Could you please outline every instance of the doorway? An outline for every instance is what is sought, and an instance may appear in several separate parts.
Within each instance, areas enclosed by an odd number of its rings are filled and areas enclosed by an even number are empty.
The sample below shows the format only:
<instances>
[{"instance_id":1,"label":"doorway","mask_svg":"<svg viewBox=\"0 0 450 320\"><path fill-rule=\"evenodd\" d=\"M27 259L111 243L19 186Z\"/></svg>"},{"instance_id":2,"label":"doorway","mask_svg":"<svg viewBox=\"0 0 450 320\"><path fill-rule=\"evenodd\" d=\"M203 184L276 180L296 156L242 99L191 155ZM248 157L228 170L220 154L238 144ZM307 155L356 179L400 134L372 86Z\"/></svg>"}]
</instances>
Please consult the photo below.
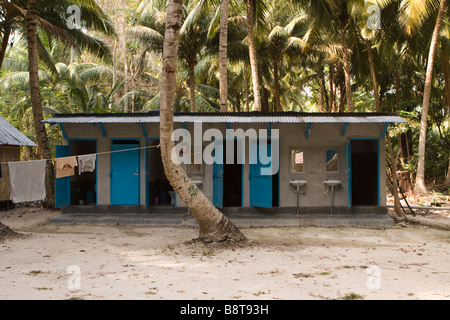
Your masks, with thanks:
<instances>
[{"instance_id":1,"label":"doorway","mask_svg":"<svg viewBox=\"0 0 450 320\"><path fill-rule=\"evenodd\" d=\"M111 147L111 205L140 205L140 143L139 139L113 139Z\"/></svg>"},{"instance_id":2,"label":"doorway","mask_svg":"<svg viewBox=\"0 0 450 320\"><path fill-rule=\"evenodd\" d=\"M357 206L379 206L379 140L350 140L351 160L351 184L350 182L351 190L351 204Z\"/></svg>"},{"instance_id":3,"label":"doorway","mask_svg":"<svg viewBox=\"0 0 450 320\"><path fill-rule=\"evenodd\" d=\"M221 140L215 142L215 160L213 166L213 202L215 206L220 208L225 207L241 207L243 204L243 189L242 185L243 179L243 161L238 160L242 153L238 154L238 149L240 144L236 139L231 142L231 140ZM227 162L227 151L230 158Z\"/></svg>"},{"instance_id":4,"label":"doorway","mask_svg":"<svg viewBox=\"0 0 450 320\"><path fill-rule=\"evenodd\" d=\"M83 205L96 204L96 168L91 172L87 172L79 173L79 168L78 165L75 169L75 174L70 177L70 199L71 205ZM97 151L97 144L96 140L69 140L70 151L70 155L75 156L90 154L95 154Z\"/></svg>"},{"instance_id":5,"label":"doorway","mask_svg":"<svg viewBox=\"0 0 450 320\"><path fill-rule=\"evenodd\" d=\"M250 205L254 207L265 207L267 208L279 206L280 179L279 172L279 140L273 140L275 144L272 147L272 140L252 140L250 142L250 157L254 159L250 161L249 169L250 191ZM267 159L262 160L266 154Z\"/></svg>"},{"instance_id":6,"label":"doorway","mask_svg":"<svg viewBox=\"0 0 450 320\"><path fill-rule=\"evenodd\" d=\"M147 165L146 163L147 171L147 195L146 204L151 207L158 206L171 206L175 205L175 193L165 174L161 155L161 151L159 147L160 139L149 139L147 143Z\"/></svg>"}]
</instances>

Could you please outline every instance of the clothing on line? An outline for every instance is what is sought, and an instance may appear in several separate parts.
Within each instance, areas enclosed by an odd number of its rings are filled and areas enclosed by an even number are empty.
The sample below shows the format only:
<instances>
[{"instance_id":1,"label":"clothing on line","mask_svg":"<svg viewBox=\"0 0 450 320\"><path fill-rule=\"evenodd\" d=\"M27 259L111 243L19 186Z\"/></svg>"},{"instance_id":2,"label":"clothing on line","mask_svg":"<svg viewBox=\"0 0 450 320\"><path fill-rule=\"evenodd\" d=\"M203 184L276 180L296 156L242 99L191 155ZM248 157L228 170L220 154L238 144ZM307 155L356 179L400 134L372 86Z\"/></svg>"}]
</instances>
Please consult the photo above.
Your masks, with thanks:
<instances>
[{"instance_id":1,"label":"clothing on line","mask_svg":"<svg viewBox=\"0 0 450 320\"><path fill-rule=\"evenodd\" d=\"M81 155L77 156L78 160L78 170L79 174L83 173L84 172L92 172L95 170L96 154L88 154L86 155Z\"/></svg>"},{"instance_id":2,"label":"clothing on line","mask_svg":"<svg viewBox=\"0 0 450 320\"><path fill-rule=\"evenodd\" d=\"M46 160L33 160L35 161L11 162L8 163L10 179L11 199L14 203L29 202L44 200L46 197L45 178Z\"/></svg>"},{"instance_id":3,"label":"clothing on line","mask_svg":"<svg viewBox=\"0 0 450 320\"><path fill-rule=\"evenodd\" d=\"M76 156L69 156L71 157L66 157L58 158L54 159L55 163L56 174L56 178L59 178L66 177L74 175L74 170L77 165L78 167L78 164Z\"/></svg>"}]
</instances>

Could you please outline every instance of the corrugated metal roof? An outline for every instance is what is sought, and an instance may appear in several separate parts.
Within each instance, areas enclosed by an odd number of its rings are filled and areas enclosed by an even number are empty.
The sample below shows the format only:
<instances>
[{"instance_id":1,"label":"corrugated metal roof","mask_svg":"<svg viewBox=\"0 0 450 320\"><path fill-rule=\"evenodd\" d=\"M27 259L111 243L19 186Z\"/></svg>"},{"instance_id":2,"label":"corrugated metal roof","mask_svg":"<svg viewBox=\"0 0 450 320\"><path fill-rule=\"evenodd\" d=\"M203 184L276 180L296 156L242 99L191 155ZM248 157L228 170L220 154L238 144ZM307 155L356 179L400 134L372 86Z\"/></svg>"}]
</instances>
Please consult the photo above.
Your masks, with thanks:
<instances>
[{"instance_id":1,"label":"corrugated metal roof","mask_svg":"<svg viewBox=\"0 0 450 320\"><path fill-rule=\"evenodd\" d=\"M37 145L33 142L17 129L7 121L4 118L0 117L0 145L26 146L35 146Z\"/></svg>"},{"instance_id":2,"label":"corrugated metal roof","mask_svg":"<svg viewBox=\"0 0 450 320\"><path fill-rule=\"evenodd\" d=\"M265 113L252 112L248 113L174 113L174 123L193 123L197 122L206 123L403 123L408 121L394 114L364 113L299 113L295 112L275 113ZM50 119L44 120L44 123L56 124L75 123L89 123L93 124L100 123L160 123L159 112L150 112L152 113L128 114L59 114Z\"/></svg>"}]
</instances>

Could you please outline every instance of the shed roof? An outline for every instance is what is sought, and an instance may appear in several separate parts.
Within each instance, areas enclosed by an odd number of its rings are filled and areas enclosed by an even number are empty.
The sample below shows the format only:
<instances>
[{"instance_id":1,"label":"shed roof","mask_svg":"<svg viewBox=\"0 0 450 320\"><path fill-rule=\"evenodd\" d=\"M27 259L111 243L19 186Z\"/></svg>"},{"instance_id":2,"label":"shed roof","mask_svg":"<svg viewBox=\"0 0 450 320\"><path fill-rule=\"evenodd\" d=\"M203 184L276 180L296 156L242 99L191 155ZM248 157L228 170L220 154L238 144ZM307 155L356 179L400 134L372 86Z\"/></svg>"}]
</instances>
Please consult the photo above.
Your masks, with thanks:
<instances>
[{"instance_id":1,"label":"shed roof","mask_svg":"<svg viewBox=\"0 0 450 320\"><path fill-rule=\"evenodd\" d=\"M16 128L7 121L4 118L0 117L0 145L24 146L35 146L37 145L28 138Z\"/></svg>"},{"instance_id":2,"label":"shed roof","mask_svg":"<svg viewBox=\"0 0 450 320\"><path fill-rule=\"evenodd\" d=\"M209 123L404 123L408 121L395 114L379 113L311 113L291 112L273 113L251 112L234 112L230 113L174 113L174 123L192 123L196 122ZM93 124L100 123L106 124L115 123L160 123L159 111L154 111L147 113L128 113L106 114L58 114L51 118L43 121L44 123L55 124L66 124L64 123L83 124L89 123Z\"/></svg>"}]
</instances>

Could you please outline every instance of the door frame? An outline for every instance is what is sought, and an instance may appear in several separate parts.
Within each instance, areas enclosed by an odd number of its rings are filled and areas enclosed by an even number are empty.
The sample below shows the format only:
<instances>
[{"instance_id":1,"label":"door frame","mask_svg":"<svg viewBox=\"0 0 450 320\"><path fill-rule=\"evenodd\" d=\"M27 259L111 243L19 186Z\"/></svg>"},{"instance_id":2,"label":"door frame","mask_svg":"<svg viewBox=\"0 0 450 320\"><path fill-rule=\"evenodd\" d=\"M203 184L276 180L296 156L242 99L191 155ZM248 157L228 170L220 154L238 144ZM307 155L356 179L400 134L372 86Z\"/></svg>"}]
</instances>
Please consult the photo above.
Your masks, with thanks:
<instances>
[{"instance_id":1,"label":"door frame","mask_svg":"<svg viewBox=\"0 0 450 320\"><path fill-rule=\"evenodd\" d=\"M113 184L112 175L112 167L113 147L114 143L112 142L115 140L137 140L138 144L137 145L139 149L135 151L138 151L138 174L139 178L138 189L138 204L136 205L141 205L141 194L140 196L141 190L141 149L142 151L141 142L141 138L137 137L129 137L125 138L123 137L117 138L113 138L113 136L110 140L110 152L111 150L110 157L110 205L112 205L111 197L112 191L112 182Z\"/></svg>"},{"instance_id":2,"label":"door frame","mask_svg":"<svg viewBox=\"0 0 450 320\"><path fill-rule=\"evenodd\" d=\"M222 147L226 149L227 143L225 142L232 140L236 141L241 141L241 148L243 149L241 153L242 157L241 170L241 207L245 206L244 205L244 176L245 154L245 139L234 137L232 139L224 137L226 138L214 139L214 157L215 159L216 141L218 140L222 141ZM217 207L217 196L216 185L214 182L214 174L216 171L216 166L218 165L215 160L212 166L213 195L213 205ZM224 158L225 154L224 149L222 149L222 157L223 163L219 165L223 166L226 165L226 158ZM219 208L223 208L223 175L222 177L222 206L219 206Z\"/></svg>"},{"instance_id":3,"label":"door frame","mask_svg":"<svg viewBox=\"0 0 450 320\"><path fill-rule=\"evenodd\" d=\"M252 207L257 207L252 205L252 170L251 166L255 164L250 164L250 160L252 149L251 150L252 141L256 141L256 145L257 145L259 149L259 140L265 140L269 141L276 140L278 141L278 177L277 181L278 189L277 194L278 192L278 199L277 204L275 207L280 207L281 201L281 161L280 163L281 157L280 151L281 149L280 142L280 138L279 137L275 139L270 137L266 138L259 138L259 137L256 139L249 139L249 172L248 176L249 182L249 205ZM257 161L259 161L259 154L257 154ZM274 207L273 205L273 197L272 199L272 205L269 207ZM272 195L273 193L273 188L271 193ZM272 157L273 156L271 152L271 159ZM273 166L273 161L271 163ZM273 180L273 174L271 177L272 177Z\"/></svg>"},{"instance_id":4,"label":"door frame","mask_svg":"<svg viewBox=\"0 0 450 320\"><path fill-rule=\"evenodd\" d=\"M96 184L96 191L95 189L96 195L96 205L98 205L98 166L97 162L98 158L97 156L98 152L98 139L96 138L69 138L68 140L69 150L70 152L70 145L71 141L95 141L96 145L96 151L95 149L96 157L95 167L96 173L96 181L95 186ZM70 197L70 192L69 195Z\"/></svg>"},{"instance_id":5,"label":"door frame","mask_svg":"<svg viewBox=\"0 0 450 320\"><path fill-rule=\"evenodd\" d=\"M377 141L377 206L381 206L381 200L380 195L381 197L380 188L381 185L380 180L380 142L380 138L349 138L347 144L346 148L347 158L347 176L348 184L347 188L348 196L348 208L351 208L353 205L352 200L352 167L351 156L352 152L351 147L351 141Z\"/></svg>"},{"instance_id":6,"label":"door frame","mask_svg":"<svg viewBox=\"0 0 450 320\"><path fill-rule=\"evenodd\" d=\"M148 153L150 149L149 141L160 141L160 137L147 137L146 140L146 144L144 157L145 165L145 181L144 185L145 191L145 208L148 209L149 207L150 202L149 195L149 184L148 180L149 172L149 164ZM174 207L177 207L177 194L175 190L174 191Z\"/></svg>"},{"instance_id":7,"label":"door frame","mask_svg":"<svg viewBox=\"0 0 450 320\"><path fill-rule=\"evenodd\" d=\"M71 189L70 185L71 181L71 177L69 176L67 177L55 179L55 207L59 207L72 206L71 199ZM56 147L66 147L68 152L67 156L72 156L71 151L71 142L76 141L95 141L96 147L95 154L98 154L98 138L68 138L67 141L67 145L55 145L55 159L56 157ZM68 205L59 205L57 198L57 184L63 185L61 184L67 184L66 188L67 186ZM97 162L98 158L96 155L96 161L95 165L96 173L96 189L95 191L96 195L95 204L98 205L98 166ZM66 179L65 182L61 179Z\"/></svg>"}]
</instances>

